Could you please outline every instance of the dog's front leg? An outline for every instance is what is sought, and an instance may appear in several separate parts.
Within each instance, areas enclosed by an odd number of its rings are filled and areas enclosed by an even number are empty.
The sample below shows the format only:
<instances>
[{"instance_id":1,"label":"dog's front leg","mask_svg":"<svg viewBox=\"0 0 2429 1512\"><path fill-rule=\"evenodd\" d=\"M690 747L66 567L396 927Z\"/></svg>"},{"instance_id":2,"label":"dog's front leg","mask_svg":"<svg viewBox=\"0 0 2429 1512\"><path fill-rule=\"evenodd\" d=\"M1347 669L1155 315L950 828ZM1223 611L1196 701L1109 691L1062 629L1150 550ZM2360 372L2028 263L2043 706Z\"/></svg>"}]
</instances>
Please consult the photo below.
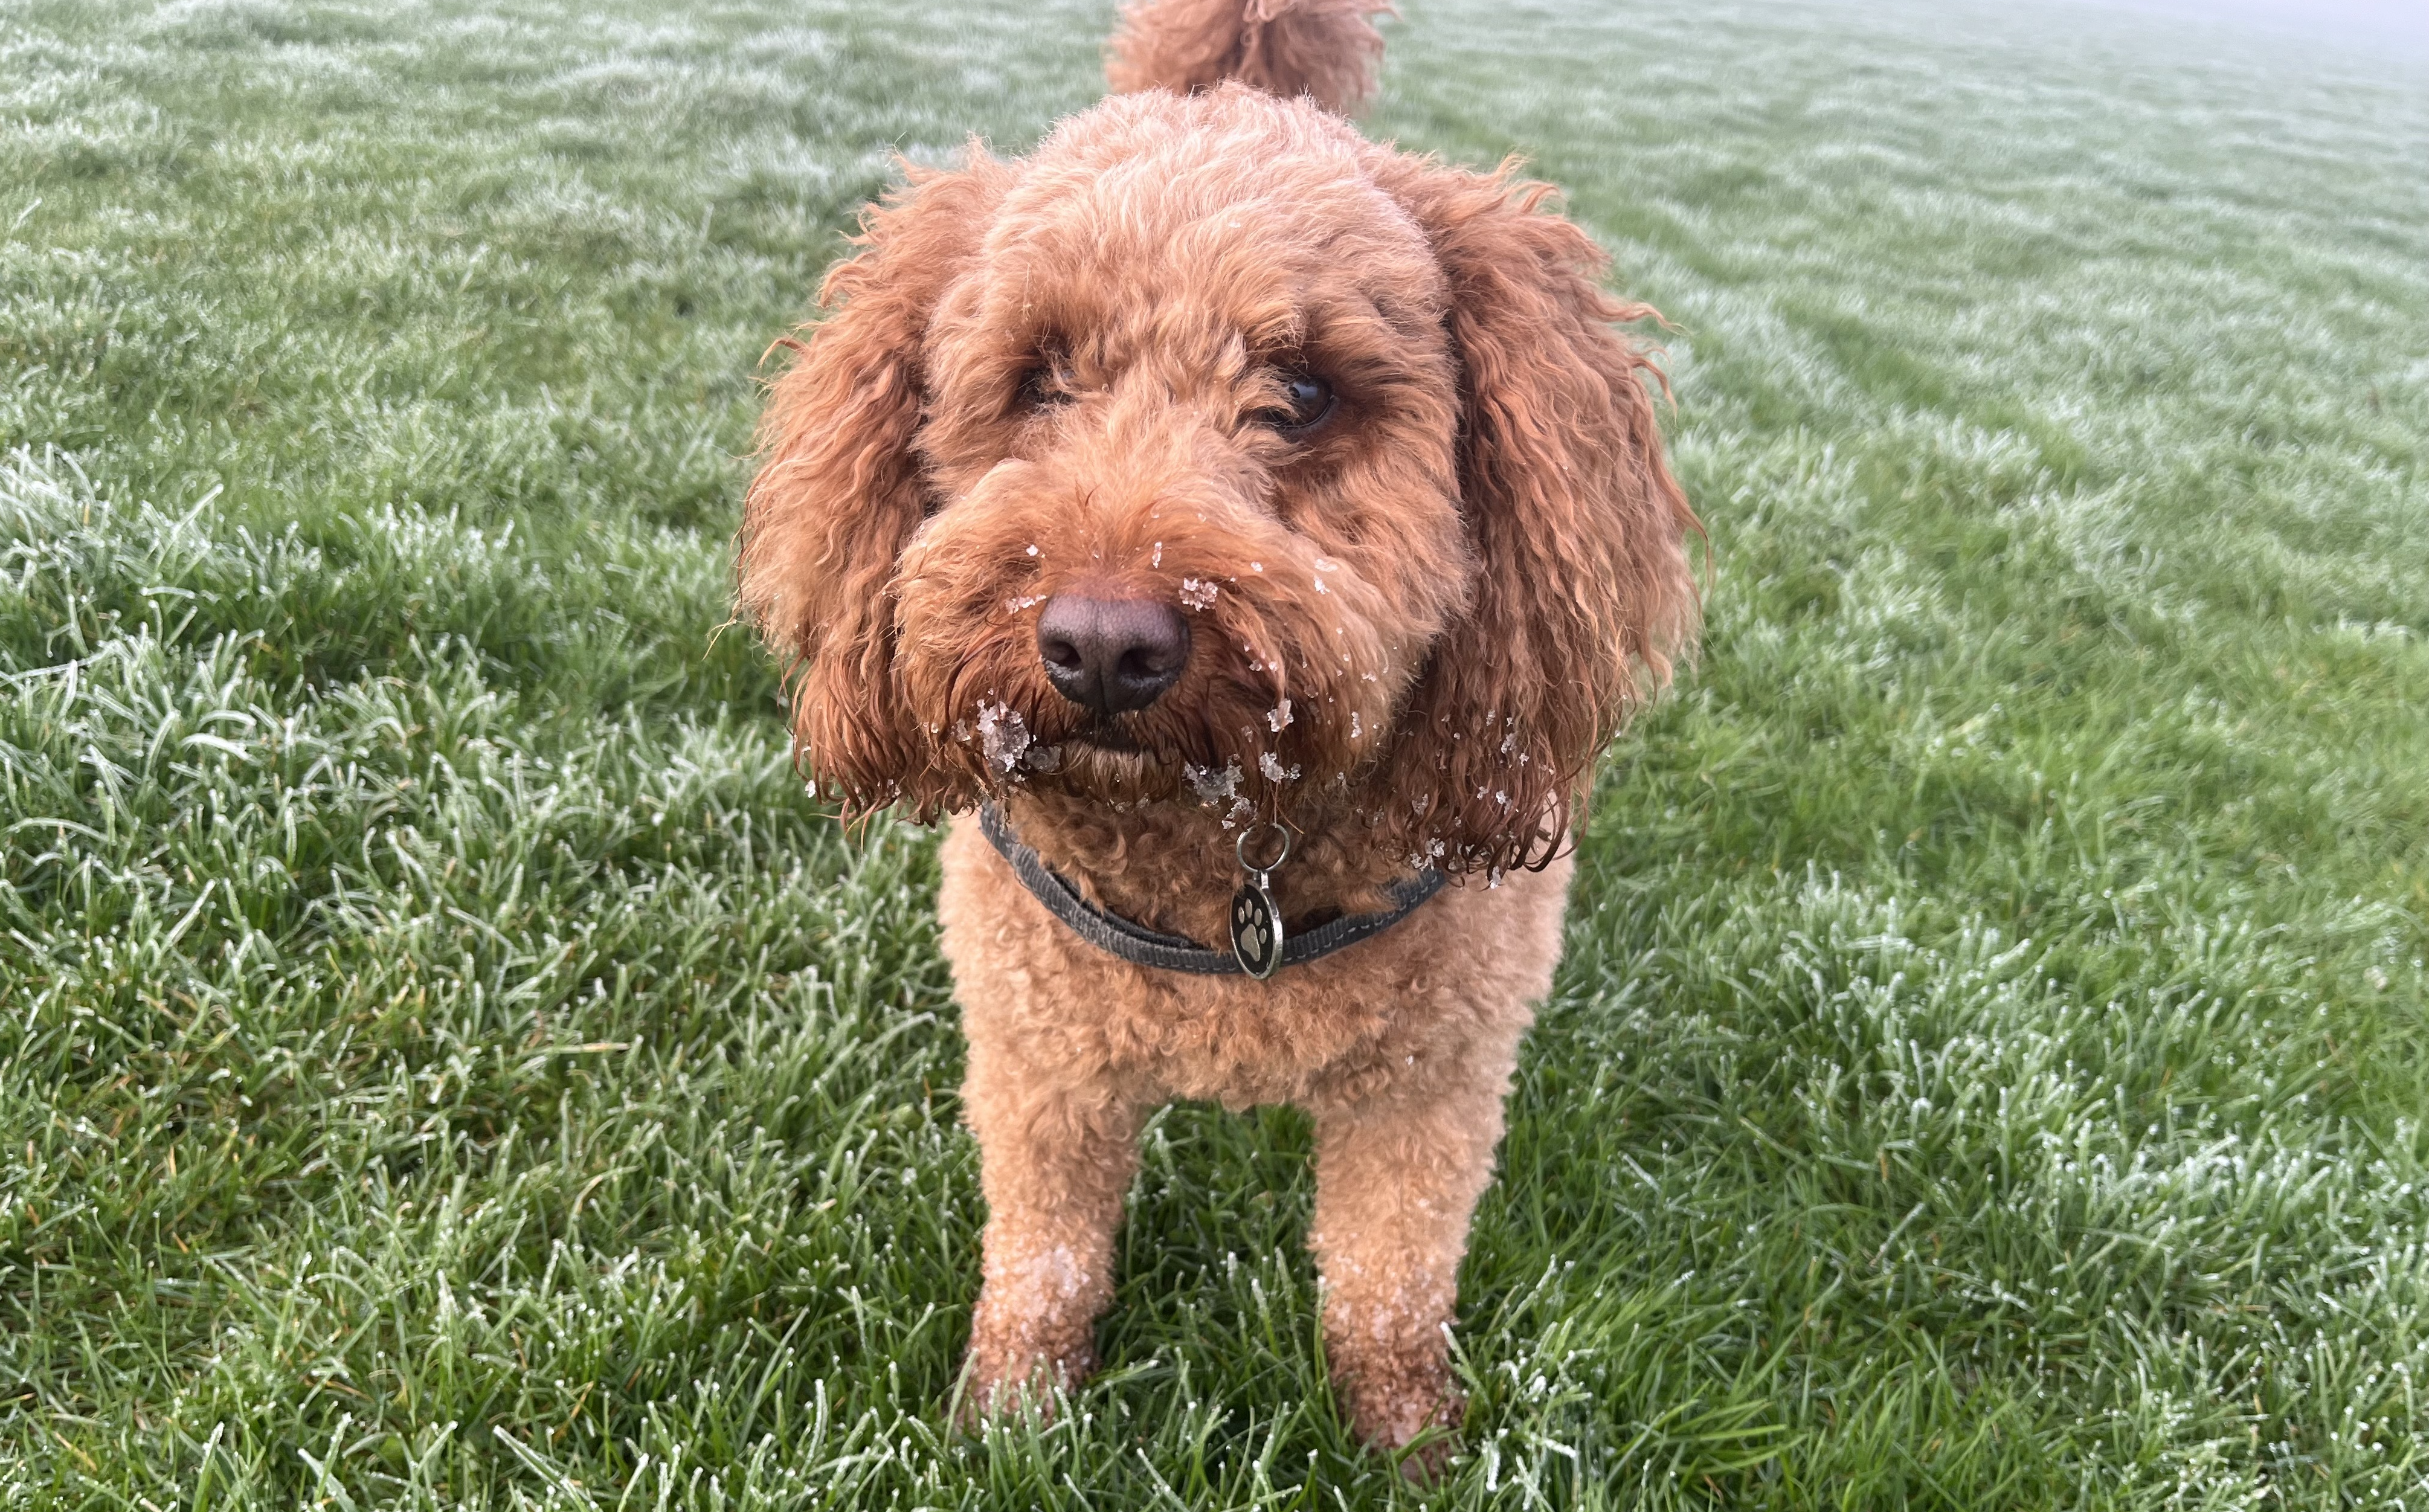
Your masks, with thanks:
<instances>
[{"instance_id":1,"label":"dog's front leg","mask_svg":"<svg viewBox=\"0 0 2429 1512\"><path fill-rule=\"evenodd\" d=\"M1429 1427L1455 1425L1462 1405L1450 1389L1446 1339L1474 1205L1493 1175L1494 1150L1502 1131L1507 1069L1475 1065L1445 1084L1396 1088L1375 1100L1315 1109L1317 1192L1310 1241L1324 1282L1324 1335L1335 1389L1358 1436L1375 1448L1399 1448Z\"/></svg>"},{"instance_id":2,"label":"dog's front leg","mask_svg":"<svg viewBox=\"0 0 2429 1512\"><path fill-rule=\"evenodd\" d=\"M974 1036L964 1092L967 1117L980 1145L982 1188L990 1210L983 1237L983 1279L965 1375L965 1417L969 1420L1008 1405L1025 1389L1043 1405L1049 1388L1076 1386L1096 1369L1092 1324L1111 1296L1114 1240L1137 1158L1136 1141L1145 1109L1111 1086L1072 1079L1068 1067L1042 1068Z\"/></svg>"}]
</instances>

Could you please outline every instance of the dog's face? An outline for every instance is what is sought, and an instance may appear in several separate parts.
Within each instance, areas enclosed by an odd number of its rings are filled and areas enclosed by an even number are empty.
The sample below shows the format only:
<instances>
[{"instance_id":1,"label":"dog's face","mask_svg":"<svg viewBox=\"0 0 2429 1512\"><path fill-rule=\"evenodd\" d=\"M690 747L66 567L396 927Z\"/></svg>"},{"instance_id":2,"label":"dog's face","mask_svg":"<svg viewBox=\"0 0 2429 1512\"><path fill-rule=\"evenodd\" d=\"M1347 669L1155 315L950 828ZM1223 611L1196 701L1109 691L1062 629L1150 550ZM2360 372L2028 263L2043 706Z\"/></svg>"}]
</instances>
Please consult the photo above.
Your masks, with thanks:
<instances>
[{"instance_id":1,"label":"dog's face","mask_svg":"<svg viewBox=\"0 0 2429 1512\"><path fill-rule=\"evenodd\" d=\"M1129 107L1109 123L1086 118L1048 142L1000 201L971 261L946 289L925 342L930 404L919 438L932 510L904 550L895 579L898 670L912 716L974 781L1049 784L1115 802L1192 794L1247 814L1283 784L1338 781L1382 751L1416 669L1467 600L1475 566L1461 531L1453 452L1458 412L1443 278L1415 222L1365 175L1347 130L1312 111L1249 111L1176 130L1172 112Z\"/></svg>"},{"instance_id":2,"label":"dog's face","mask_svg":"<svg viewBox=\"0 0 2429 1512\"><path fill-rule=\"evenodd\" d=\"M1379 150L1322 111L1234 88L1186 100L1152 93L1112 100L1065 123L1032 158L925 177L871 220L865 250L831 276L828 299L842 302L777 386L744 534L743 600L796 661L797 736L813 772L851 803L938 810L1018 784L1114 803L1199 801L1234 820L1288 811L1301 793L1356 791L1380 845L1448 865L1520 863L1556 842L1582 771L1692 624L1694 600L1679 538L1692 519L1661 463L1636 351L1609 330L1591 242L1488 179Z\"/></svg>"}]
</instances>

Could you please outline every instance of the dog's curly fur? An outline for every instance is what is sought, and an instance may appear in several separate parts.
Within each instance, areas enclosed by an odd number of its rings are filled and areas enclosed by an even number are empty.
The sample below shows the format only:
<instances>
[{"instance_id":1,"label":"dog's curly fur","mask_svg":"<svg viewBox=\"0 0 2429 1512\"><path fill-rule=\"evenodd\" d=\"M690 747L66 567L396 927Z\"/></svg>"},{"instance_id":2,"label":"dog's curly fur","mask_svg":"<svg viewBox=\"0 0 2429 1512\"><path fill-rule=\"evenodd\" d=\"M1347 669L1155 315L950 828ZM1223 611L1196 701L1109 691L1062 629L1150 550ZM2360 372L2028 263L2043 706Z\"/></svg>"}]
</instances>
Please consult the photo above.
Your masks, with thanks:
<instances>
[{"instance_id":1,"label":"dog's curly fur","mask_svg":"<svg viewBox=\"0 0 2429 1512\"><path fill-rule=\"evenodd\" d=\"M1261 981L1141 969L1082 942L1029 895L966 817L945 843L940 912L971 1054L965 1097L990 1212L966 1383L971 1404L1086 1375L1140 1121L1171 1097L1301 1104L1316 1121L1316 1223L1329 1355L1349 1419L1369 1442L1396 1447L1455 1416L1445 1335L1472 1206L1488 1180L1517 1043L1558 960L1571 826L1595 755L1691 641L1698 608L1683 539L1698 526L1663 461L1647 356L1613 325L1651 314L1599 291L1602 254L1531 185L1374 145L1315 103L1232 83L1118 94L1063 123L1032 156L921 172L873 211L771 396L740 543L740 600L789 665L799 754L822 788L854 813L894 804L925 820L997 799L1027 841L1096 903L1162 931L1223 942L1240 824L1281 821L1298 843L1275 882L1292 926L1383 906L1382 888L1421 865L1462 879L1389 933ZM1066 592L1182 605L1195 647L1180 682L1148 709L1100 718L1053 690L1036 645L1041 606ZM1238 47L1284 10L1268 0L1160 0L1132 14L1125 58L1157 58L1160 17L1230 18ZM1339 395L1330 419L1296 438L1269 422L1291 373L1321 374ZM1337 34L1332 56L1291 65L1331 101L1366 54ZM1198 74L1115 73L1116 82L1198 85Z\"/></svg>"},{"instance_id":2,"label":"dog's curly fur","mask_svg":"<svg viewBox=\"0 0 2429 1512\"><path fill-rule=\"evenodd\" d=\"M1160 88L1182 93L1198 92L1232 79L1284 98L1306 94L1334 112L1353 113L1372 92L1384 41L1368 18L1395 10L1387 0L1133 0L1107 48L1105 71L1110 86L1118 94Z\"/></svg>"}]
</instances>

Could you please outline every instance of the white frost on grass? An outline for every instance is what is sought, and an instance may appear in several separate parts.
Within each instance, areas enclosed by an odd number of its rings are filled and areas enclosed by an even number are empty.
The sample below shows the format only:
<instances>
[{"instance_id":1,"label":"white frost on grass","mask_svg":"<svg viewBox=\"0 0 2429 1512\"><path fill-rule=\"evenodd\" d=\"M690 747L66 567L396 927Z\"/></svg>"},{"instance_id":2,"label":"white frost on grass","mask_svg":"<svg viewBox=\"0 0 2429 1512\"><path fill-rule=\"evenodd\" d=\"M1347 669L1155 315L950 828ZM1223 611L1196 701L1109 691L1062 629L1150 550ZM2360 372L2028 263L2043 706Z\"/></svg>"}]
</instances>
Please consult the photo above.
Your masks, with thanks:
<instances>
[{"instance_id":1,"label":"white frost on grass","mask_svg":"<svg viewBox=\"0 0 2429 1512\"><path fill-rule=\"evenodd\" d=\"M0 1088L28 1137L0 1149L0 1189L59 1317L107 1316L131 1367L96 1356L55 1438L0 1470L0 1500L70 1463L110 1505L190 1501L195 1446L294 1402L329 1500L393 1498L388 1473L496 1485L496 1439L421 1428L487 1413L600 1504L1126 1504L1251 1413L1285 1468L1303 1446L1291 1394L1148 1317L1136 1356L1188 1382L1160 1416L1066 1420L1048 1461L999 1457L989 1487L887 1373L935 1338L870 1291L871 1264L933 1293L934 1213L970 1167L944 1100L963 1063L932 930L933 841L880 818L851 842L798 789L772 678L730 609L729 537L766 342L795 320L893 156L950 162L972 130L1011 153L1097 95L1104 6L404 7L298 3L16 7L0 26L0 444L32 448L0 466L0 865L8 884ZM2416 876L2429 518L2426 96L2387 63L2309 40L2253 58L2090 7L2060 33L1982 5L1493 8L1443 0L1397 27L1375 131L1417 143L1453 119L1530 144L1615 259L1610 286L1668 313L1669 454L1714 534L1705 656L1607 769L1581 847L1563 963L1511 1107L1510 1193L1592 1216L1573 1262L1484 1208L1479 1242L1517 1277L1462 1317L1460 1367L1493 1412L1451 1486L1547 1505L1589 1472L1616 1487L1757 1422L1773 1466L1716 1477L1731 1494L1879 1468L1853 1444L1958 1445L1958 1469L2038 1487L2051 1462L2123 1505L2259 1508L2311 1492L2371 1507L2416 1502L2429 1266L2414 1027L2425 986ZM1238 1162L1175 1159L1211 1126L1181 1108L1149 1131L1134 1223L1242 1202ZM1288 1244L1214 1274L1204 1305L1303 1336L1315 1307ZM799 1354L715 1348L719 1311L768 1280L770 1245L805 1317ZM1748 1298L1801 1318L1792 1355L1844 1386L1825 1418L1729 1360L1766 1335ZM229 1504L292 1500L292 1435L204 1452ZM596 1368L659 1342L632 1453L603 1454ZM252 1280L213 1293L208 1357L180 1354L175 1286L218 1253ZM760 1393L800 1405L803 1432L720 1438L702 1413ZM1918 1374L1865 1341L1926 1336L1949 1346ZM2053 1337L2083 1411L2040 1412ZM565 1209L528 1265L534 1194ZM124 1251L161 1296L80 1258ZM1650 1288L1621 1260L1694 1252Z\"/></svg>"}]
</instances>

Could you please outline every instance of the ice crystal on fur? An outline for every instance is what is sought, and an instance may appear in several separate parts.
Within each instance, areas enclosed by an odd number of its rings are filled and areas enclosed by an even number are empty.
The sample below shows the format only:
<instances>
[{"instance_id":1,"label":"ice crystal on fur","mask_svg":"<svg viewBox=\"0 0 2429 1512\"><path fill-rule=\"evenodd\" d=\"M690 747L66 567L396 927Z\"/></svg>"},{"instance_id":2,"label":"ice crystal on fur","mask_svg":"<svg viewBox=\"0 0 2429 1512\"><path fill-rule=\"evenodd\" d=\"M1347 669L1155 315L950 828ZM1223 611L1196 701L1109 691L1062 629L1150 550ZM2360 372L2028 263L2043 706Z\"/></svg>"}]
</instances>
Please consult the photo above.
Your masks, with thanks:
<instances>
[{"instance_id":1,"label":"ice crystal on fur","mask_svg":"<svg viewBox=\"0 0 2429 1512\"><path fill-rule=\"evenodd\" d=\"M1203 611L1211 608L1216 600L1218 588L1214 582L1184 577L1179 591L1179 597L1183 605L1193 610Z\"/></svg>"},{"instance_id":2,"label":"ice crystal on fur","mask_svg":"<svg viewBox=\"0 0 2429 1512\"><path fill-rule=\"evenodd\" d=\"M985 761L990 767L1005 775L1013 774L1033 741L1019 712L1000 702L983 702L980 706L977 726Z\"/></svg>"},{"instance_id":3,"label":"ice crystal on fur","mask_svg":"<svg viewBox=\"0 0 2429 1512\"><path fill-rule=\"evenodd\" d=\"M1201 802L1210 806L1236 797L1239 784L1244 775L1236 758L1232 758L1218 771L1211 767L1183 763L1183 781Z\"/></svg>"}]
</instances>

